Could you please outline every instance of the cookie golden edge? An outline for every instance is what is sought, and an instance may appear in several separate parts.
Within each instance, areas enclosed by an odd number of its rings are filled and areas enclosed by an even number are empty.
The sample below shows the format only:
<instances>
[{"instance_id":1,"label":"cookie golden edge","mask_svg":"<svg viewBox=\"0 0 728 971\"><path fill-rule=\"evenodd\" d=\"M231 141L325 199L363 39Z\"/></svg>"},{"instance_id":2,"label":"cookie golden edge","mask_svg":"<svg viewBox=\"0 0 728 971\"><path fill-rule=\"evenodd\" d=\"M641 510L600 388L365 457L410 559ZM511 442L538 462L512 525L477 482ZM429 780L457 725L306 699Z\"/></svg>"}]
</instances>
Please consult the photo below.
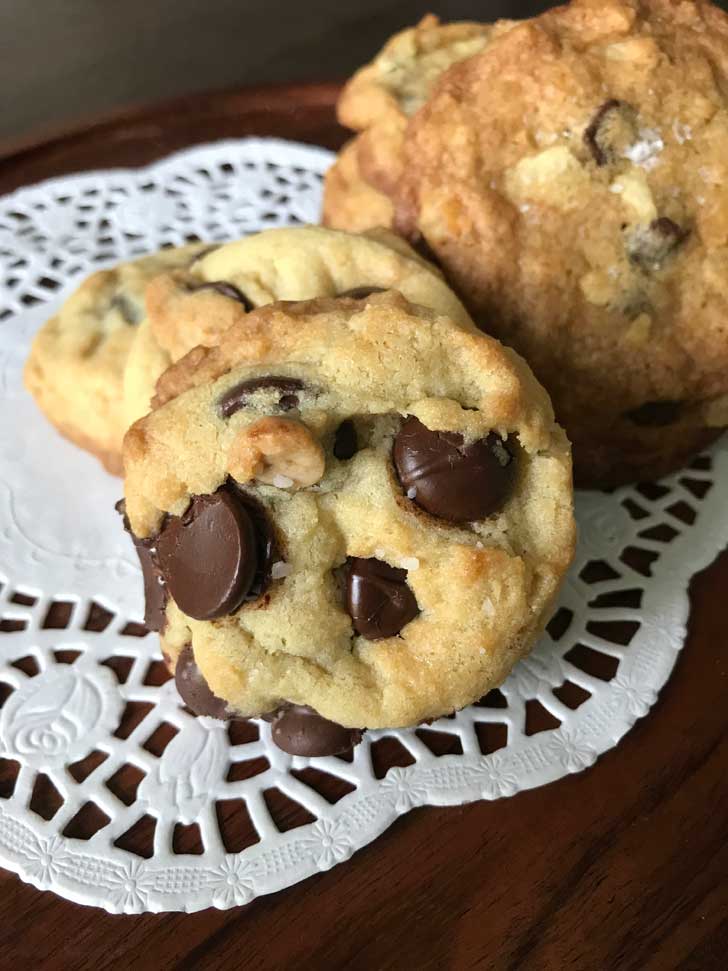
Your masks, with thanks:
<instances>
[{"instance_id":1,"label":"cookie golden edge","mask_svg":"<svg viewBox=\"0 0 728 971\"><path fill-rule=\"evenodd\" d=\"M50 424L67 440L96 457L110 474L120 475L122 471L121 451L123 436L128 426L124 412L124 375L129 354L135 341L139 325L125 320L104 331L104 316L110 313L116 296L129 294L143 316L143 299L146 283L166 266L193 258L207 244L188 244L180 247L170 247L130 260L122 261L110 269L97 270L85 277L68 297L55 315L47 320L35 335L23 371L24 385Z\"/></svg>"}]
</instances>

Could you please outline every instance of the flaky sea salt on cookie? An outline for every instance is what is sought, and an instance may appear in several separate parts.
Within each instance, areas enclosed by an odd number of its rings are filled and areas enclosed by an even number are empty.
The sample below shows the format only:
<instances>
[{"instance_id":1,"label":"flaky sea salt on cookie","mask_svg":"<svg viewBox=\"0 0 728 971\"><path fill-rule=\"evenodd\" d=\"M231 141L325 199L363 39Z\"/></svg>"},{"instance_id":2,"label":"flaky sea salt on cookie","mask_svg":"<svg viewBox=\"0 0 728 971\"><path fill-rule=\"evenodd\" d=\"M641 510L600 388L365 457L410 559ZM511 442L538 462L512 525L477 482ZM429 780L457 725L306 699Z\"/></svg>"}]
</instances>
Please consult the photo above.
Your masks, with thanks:
<instances>
[{"instance_id":1,"label":"flaky sea salt on cookie","mask_svg":"<svg viewBox=\"0 0 728 971\"><path fill-rule=\"evenodd\" d=\"M142 556L148 587L148 619L158 627L184 700L199 712L220 717L270 715L274 737L288 752L311 755L329 754L352 745L361 729L412 725L466 706L503 680L514 663L530 649L548 616L574 549L570 451L545 394L521 359L494 340L389 291L363 296L270 305L243 316L210 349L197 348L170 370L159 384L157 409L130 428L124 443L126 520Z\"/></svg>"}]
</instances>

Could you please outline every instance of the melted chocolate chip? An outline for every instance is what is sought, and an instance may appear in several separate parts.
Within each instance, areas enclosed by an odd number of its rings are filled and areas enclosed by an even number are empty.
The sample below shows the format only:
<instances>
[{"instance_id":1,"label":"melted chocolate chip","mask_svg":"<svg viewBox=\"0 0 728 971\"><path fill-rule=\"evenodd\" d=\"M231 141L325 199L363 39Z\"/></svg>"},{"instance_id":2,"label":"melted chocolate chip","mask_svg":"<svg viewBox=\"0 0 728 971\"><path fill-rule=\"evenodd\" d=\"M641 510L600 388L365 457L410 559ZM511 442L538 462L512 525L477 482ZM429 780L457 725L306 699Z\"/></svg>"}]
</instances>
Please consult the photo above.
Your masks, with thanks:
<instances>
[{"instance_id":1,"label":"melted chocolate chip","mask_svg":"<svg viewBox=\"0 0 728 971\"><path fill-rule=\"evenodd\" d=\"M265 718L271 722L271 733L274 743L282 750L289 754L310 757L318 757L343 754L349 751L360 742L363 734L363 729L350 729L324 718L308 706L285 704Z\"/></svg>"},{"instance_id":2,"label":"melted chocolate chip","mask_svg":"<svg viewBox=\"0 0 728 971\"><path fill-rule=\"evenodd\" d=\"M369 640L373 640L395 636L420 612L417 601L406 581L407 571L393 567L377 558L353 558L349 561L346 577L346 606L356 632Z\"/></svg>"},{"instance_id":3,"label":"melted chocolate chip","mask_svg":"<svg viewBox=\"0 0 728 971\"><path fill-rule=\"evenodd\" d=\"M198 292L204 290L211 290L225 297L236 301L242 305L247 312L253 311L255 305L237 286L225 281L212 281L199 284L190 285L188 289L192 292Z\"/></svg>"},{"instance_id":4,"label":"melted chocolate chip","mask_svg":"<svg viewBox=\"0 0 728 971\"><path fill-rule=\"evenodd\" d=\"M250 588L243 600L247 602L257 600L270 584L272 565L283 556L278 549L273 529L265 508L262 503L246 492L230 478L227 483L227 488L233 490L238 499L246 509L254 525L256 540L257 569Z\"/></svg>"},{"instance_id":5,"label":"melted chocolate chip","mask_svg":"<svg viewBox=\"0 0 728 971\"><path fill-rule=\"evenodd\" d=\"M463 445L463 438L459 433L431 431L415 417L409 417L404 422L395 440L393 451L394 464L403 488L416 505L433 515L451 522L462 523L484 519L499 510L507 500L514 482L516 463L508 444L493 433L468 445Z\"/></svg>"},{"instance_id":6,"label":"melted chocolate chip","mask_svg":"<svg viewBox=\"0 0 728 971\"><path fill-rule=\"evenodd\" d=\"M163 630L166 622L166 609L168 598L167 587L158 562L155 538L151 540L134 540L135 546L142 570L144 587L145 605L144 623L148 630L159 632Z\"/></svg>"},{"instance_id":7,"label":"melted chocolate chip","mask_svg":"<svg viewBox=\"0 0 728 971\"><path fill-rule=\"evenodd\" d=\"M258 566L258 546L253 519L234 490L223 487L212 495L196 496L183 516L169 518L157 540L158 559L170 593L182 611L197 620L209 620L234 612L242 603L252 586Z\"/></svg>"},{"instance_id":8,"label":"melted chocolate chip","mask_svg":"<svg viewBox=\"0 0 728 971\"><path fill-rule=\"evenodd\" d=\"M122 499L114 508L123 516L124 528L131 536L141 566L144 586L145 606L144 623L148 630L159 632L163 630L166 623L166 608L168 600L168 593L165 581L158 561L156 544L158 536L153 536L146 539L138 539L132 532L125 511L125 503Z\"/></svg>"},{"instance_id":9,"label":"melted chocolate chip","mask_svg":"<svg viewBox=\"0 0 728 971\"><path fill-rule=\"evenodd\" d=\"M352 419L345 419L338 427L335 433L333 449L333 453L336 458L343 461L351 459L358 450L358 440L356 428Z\"/></svg>"},{"instance_id":10,"label":"melted chocolate chip","mask_svg":"<svg viewBox=\"0 0 728 971\"><path fill-rule=\"evenodd\" d=\"M613 159L616 149L629 147L636 135L636 113L630 104L611 98L599 108L584 133L584 141L598 166L603 166Z\"/></svg>"},{"instance_id":11,"label":"melted chocolate chip","mask_svg":"<svg viewBox=\"0 0 728 971\"><path fill-rule=\"evenodd\" d=\"M215 695L210 688L195 661L192 647L188 644L180 653L175 670L175 682L179 695L187 706L198 716L206 716L222 720L229 719L226 702Z\"/></svg>"},{"instance_id":12,"label":"melted chocolate chip","mask_svg":"<svg viewBox=\"0 0 728 971\"><path fill-rule=\"evenodd\" d=\"M631 260L646 269L655 269L682 244L689 235L689 231L684 229L667 217L661 217L650 223L649 227L638 230L634 233L629 242L629 255Z\"/></svg>"},{"instance_id":13,"label":"melted chocolate chip","mask_svg":"<svg viewBox=\"0 0 728 971\"><path fill-rule=\"evenodd\" d=\"M273 375L253 378L239 383L226 391L219 400L218 407L220 415L225 419L229 418L246 405L249 398L258 391L272 389L280 393L278 403L279 407L285 411L298 407L299 403L298 393L304 389L304 383L299 379Z\"/></svg>"},{"instance_id":14,"label":"melted chocolate chip","mask_svg":"<svg viewBox=\"0 0 728 971\"><path fill-rule=\"evenodd\" d=\"M374 286L362 286L351 289L339 294L339 297L357 300L365 299L371 295L386 292L386 288Z\"/></svg>"},{"instance_id":15,"label":"melted chocolate chip","mask_svg":"<svg viewBox=\"0 0 728 971\"><path fill-rule=\"evenodd\" d=\"M640 427L664 427L672 424L679 420L682 404L681 402L672 400L657 400L647 402L635 409L626 413L627 418Z\"/></svg>"}]
</instances>

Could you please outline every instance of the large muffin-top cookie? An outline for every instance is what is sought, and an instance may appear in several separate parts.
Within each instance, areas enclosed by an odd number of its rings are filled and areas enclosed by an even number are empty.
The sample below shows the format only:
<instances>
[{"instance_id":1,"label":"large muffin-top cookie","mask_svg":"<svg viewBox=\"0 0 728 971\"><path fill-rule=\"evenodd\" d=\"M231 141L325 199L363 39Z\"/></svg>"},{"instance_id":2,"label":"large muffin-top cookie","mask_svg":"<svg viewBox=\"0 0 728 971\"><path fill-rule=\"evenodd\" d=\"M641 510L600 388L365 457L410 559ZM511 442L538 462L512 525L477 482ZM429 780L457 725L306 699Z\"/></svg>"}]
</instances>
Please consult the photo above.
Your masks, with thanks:
<instances>
[{"instance_id":1,"label":"large muffin-top cookie","mask_svg":"<svg viewBox=\"0 0 728 971\"><path fill-rule=\"evenodd\" d=\"M548 398L520 357L486 336L389 292L271 305L241 317L211 348L197 348L166 372L158 385L157 408L128 431L124 445L126 517L145 568L148 623L159 630L184 700L199 712L216 715L272 713L274 738L291 752L322 755L348 746L358 736L342 729L411 725L467 705L501 682L544 625L574 548L570 448L554 419ZM328 729L312 739L310 719Z\"/></svg>"},{"instance_id":2,"label":"large muffin-top cookie","mask_svg":"<svg viewBox=\"0 0 728 971\"><path fill-rule=\"evenodd\" d=\"M406 242L384 229L362 236L318 227L306 226L270 230L210 249L185 268L173 269L153 280L147 290L147 320L142 324L129 357L124 382L126 425L147 413L161 372L195 346L213 344L218 336L254 308L278 300L300 300L339 295L365 288L397 289L409 299L448 315L466 327L473 322L438 270L421 258Z\"/></svg>"},{"instance_id":3,"label":"large muffin-top cookie","mask_svg":"<svg viewBox=\"0 0 728 971\"><path fill-rule=\"evenodd\" d=\"M98 271L86 279L65 303L57 315L48 321L35 337L25 371L26 386L50 422L67 438L96 455L110 472L121 472L121 443L128 424L123 407L123 376L129 353L144 315L144 291L150 279L166 270L187 264L203 248L200 243L188 246L167 249L108 270Z\"/></svg>"},{"instance_id":4,"label":"large muffin-top cookie","mask_svg":"<svg viewBox=\"0 0 728 971\"><path fill-rule=\"evenodd\" d=\"M389 198L396 226L413 241L423 237L482 326L522 352L552 395L556 412L572 439L578 481L607 484L662 472L679 465L727 422L728 360L726 273L728 262L728 17L711 3L662 0L576 0L533 20L512 26L490 39L482 50L448 67L430 87L400 137L395 181L371 183ZM328 221L345 226L346 212L330 197L326 209ZM355 159L360 178L371 178L363 149ZM373 139L378 123L370 122L366 137Z\"/></svg>"}]
</instances>

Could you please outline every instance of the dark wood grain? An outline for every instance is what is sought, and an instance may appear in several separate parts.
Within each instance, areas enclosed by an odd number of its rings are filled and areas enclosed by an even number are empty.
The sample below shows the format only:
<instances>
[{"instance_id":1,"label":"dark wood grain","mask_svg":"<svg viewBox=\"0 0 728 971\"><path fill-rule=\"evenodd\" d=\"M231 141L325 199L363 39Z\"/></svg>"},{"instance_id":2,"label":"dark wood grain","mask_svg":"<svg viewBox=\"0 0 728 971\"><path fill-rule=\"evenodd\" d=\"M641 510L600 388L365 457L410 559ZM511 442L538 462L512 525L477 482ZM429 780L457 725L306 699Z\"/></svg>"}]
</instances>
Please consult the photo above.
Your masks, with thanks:
<instances>
[{"instance_id":1,"label":"dark wood grain","mask_svg":"<svg viewBox=\"0 0 728 971\"><path fill-rule=\"evenodd\" d=\"M675 672L652 712L589 771L504 801L412 812L349 862L300 885L235 911L117 918L33 890L8 873L0 872L0 952L7 967L25 961L34 968L238 968L457 969L466 968L595 971L709 971L725 967L728 942L728 749L726 734L728 655L723 599L728 585L728 552L693 582L689 637ZM239 92L119 113L115 118L31 144L0 147L0 189L80 168L145 162L185 144L250 133L291 137L336 147L344 136L333 120L334 84Z\"/></svg>"},{"instance_id":2,"label":"dark wood grain","mask_svg":"<svg viewBox=\"0 0 728 971\"><path fill-rule=\"evenodd\" d=\"M73 129L51 130L0 143L0 194L50 177L84 170L142 165L182 148L199 143L253 135L268 135L337 148L346 140L347 134L335 121L334 108L340 85L332 82L291 85L268 85L201 95L192 95L156 104L127 107L99 118L91 119Z\"/></svg>"}]
</instances>

